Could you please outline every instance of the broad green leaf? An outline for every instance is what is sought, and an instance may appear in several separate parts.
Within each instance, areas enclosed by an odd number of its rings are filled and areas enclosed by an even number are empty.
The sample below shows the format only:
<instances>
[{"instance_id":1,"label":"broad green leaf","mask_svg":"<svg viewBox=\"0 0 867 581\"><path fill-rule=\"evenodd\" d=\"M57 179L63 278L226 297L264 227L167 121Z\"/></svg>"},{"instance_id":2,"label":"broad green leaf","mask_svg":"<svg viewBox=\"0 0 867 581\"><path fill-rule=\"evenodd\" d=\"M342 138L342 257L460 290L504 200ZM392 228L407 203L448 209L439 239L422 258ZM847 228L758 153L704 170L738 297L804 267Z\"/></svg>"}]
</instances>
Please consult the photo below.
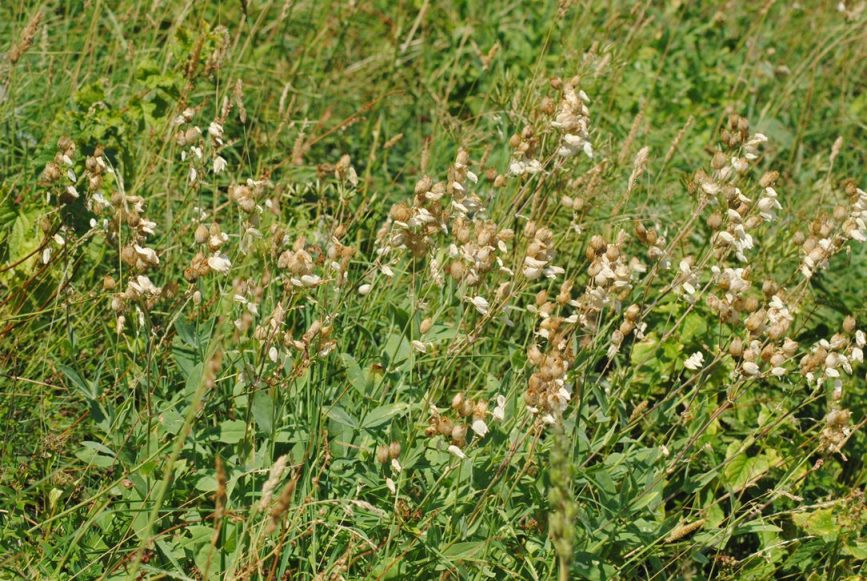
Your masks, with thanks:
<instances>
[{"instance_id":1,"label":"broad green leaf","mask_svg":"<svg viewBox=\"0 0 867 581\"><path fill-rule=\"evenodd\" d=\"M337 423L354 429L358 428L358 423L345 409L340 406L332 406L327 413L328 418Z\"/></svg>"},{"instance_id":2,"label":"broad green leaf","mask_svg":"<svg viewBox=\"0 0 867 581\"><path fill-rule=\"evenodd\" d=\"M273 430L273 411L274 403L270 395L264 391L261 390L254 393L252 400L252 405L251 410L255 421L259 429L266 434L271 434Z\"/></svg>"},{"instance_id":3,"label":"broad green leaf","mask_svg":"<svg viewBox=\"0 0 867 581\"><path fill-rule=\"evenodd\" d=\"M347 353L340 354L340 358L346 370L347 378L354 389L361 395L366 395L368 382L366 376L358 364L354 357Z\"/></svg>"},{"instance_id":4,"label":"broad green leaf","mask_svg":"<svg viewBox=\"0 0 867 581\"><path fill-rule=\"evenodd\" d=\"M402 413L409 408L409 404L405 403L395 403L381 406L376 408L364 417L362 428L373 428L383 424L394 416Z\"/></svg>"},{"instance_id":5,"label":"broad green leaf","mask_svg":"<svg viewBox=\"0 0 867 581\"><path fill-rule=\"evenodd\" d=\"M792 515L792 520L801 528L811 535L817 536L828 542L836 540L839 533L839 527L834 516L834 512L832 508L826 508L804 513L796 513Z\"/></svg>"},{"instance_id":6,"label":"broad green leaf","mask_svg":"<svg viewBox=\"0 0 867 581\"><path fill-rule=\"evenodd\" d=\"M240 442L245 436L246 426L245 422L240 420L226 420L220 424L220 434L219 439L222 443L232 444Z\"/></svg>"}]
</instances>

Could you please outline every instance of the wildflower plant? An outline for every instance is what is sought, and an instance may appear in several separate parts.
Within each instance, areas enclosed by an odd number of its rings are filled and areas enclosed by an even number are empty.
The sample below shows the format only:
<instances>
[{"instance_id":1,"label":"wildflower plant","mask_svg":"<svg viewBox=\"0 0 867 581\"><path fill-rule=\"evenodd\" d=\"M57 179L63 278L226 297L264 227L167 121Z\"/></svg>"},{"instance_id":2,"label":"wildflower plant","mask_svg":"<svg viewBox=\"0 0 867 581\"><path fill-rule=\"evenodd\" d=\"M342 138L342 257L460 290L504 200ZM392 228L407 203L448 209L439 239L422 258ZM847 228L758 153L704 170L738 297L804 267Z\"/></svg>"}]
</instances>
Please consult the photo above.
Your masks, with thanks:
<instances>
[{"instance_id":1,"label":"wildflower plant","mask_svg":"<svg viewBox=\"0 0 867 581\"><path fill-rule=\"evenodd\" d=\"M0 458L0 566L7 575L37 578L686 578L859 577L867 560L864 453L867 237L863 122L864 6L532 3L523 4L342 2L156 2L149 11L132 2L0 6L0 240L0 403L7 433Z\"/></svg>"}]
</instances>

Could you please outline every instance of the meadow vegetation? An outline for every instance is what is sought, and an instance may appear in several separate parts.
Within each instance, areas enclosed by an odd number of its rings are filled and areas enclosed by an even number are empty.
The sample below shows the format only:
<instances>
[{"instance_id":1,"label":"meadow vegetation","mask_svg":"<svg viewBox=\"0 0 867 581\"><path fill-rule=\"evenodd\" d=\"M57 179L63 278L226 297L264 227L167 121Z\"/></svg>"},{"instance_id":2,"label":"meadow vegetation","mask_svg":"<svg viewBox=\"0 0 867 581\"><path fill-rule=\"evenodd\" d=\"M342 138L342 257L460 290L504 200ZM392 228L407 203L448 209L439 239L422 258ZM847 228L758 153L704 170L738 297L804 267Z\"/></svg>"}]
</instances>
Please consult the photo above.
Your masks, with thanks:
<instances>
[{"instance_id":1,"label":"meadow vegetation","mask_svg":"<svg viewBox=\"0 0 867 581\"><path fill-rule=\"evenodd\" d=\"M867 572L865 484L867 211L867 10L864 2L786 2L366 0L26 0L0 4L0 550L0 577L40 579L694 579L861 579Z\"/></svg>"}]
</instances>

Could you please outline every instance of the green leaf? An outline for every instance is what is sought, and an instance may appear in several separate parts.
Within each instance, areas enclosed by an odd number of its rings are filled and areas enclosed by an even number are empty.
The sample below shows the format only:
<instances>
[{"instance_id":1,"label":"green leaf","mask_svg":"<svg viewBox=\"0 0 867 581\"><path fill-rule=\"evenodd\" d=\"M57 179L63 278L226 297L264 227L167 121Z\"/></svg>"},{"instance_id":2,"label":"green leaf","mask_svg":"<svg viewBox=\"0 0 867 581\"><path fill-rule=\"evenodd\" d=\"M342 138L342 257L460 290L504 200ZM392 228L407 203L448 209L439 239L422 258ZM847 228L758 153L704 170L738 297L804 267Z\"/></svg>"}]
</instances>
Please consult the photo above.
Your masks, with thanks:
<instances>
[{"instance_id":1,"label":"green leaf","mask_svg":"<svg viewBox=\"0 0 867 581\"><path fill-rule=\"evenodd\" d=\"M86 381L75 369L63 364L58 364L58 368L69 380L74 388L88 401L95 400L98 396L96 386L91 383L93 382Z\"/></svg>"},{"instance_id":2,"label":"green leaf","mask_svg":"<svg viewBox=\"0 0 867 581\"><path fill-rule=\"evenodd\" d=\"M270 435L273 431L273 411L274 403L272 397L264 391L258 391L253 394L251 411L257 425L262 432Z\"/></svg>"},{"instance_id":3,"label":"green leaf","mask_svg":"<svg viewBox=\"0 0 867 581\"><path fill-rule=\"evenodd\" d=\"M778 456L774 450L769 450L764 453L751 457L742 452L735 455L735 450L743 447L741 442L732 442L726 455L728 462L723 472L723 478L725 483L730 486L737 492L748 486L753 484L768 471Z\"/></svg>"},{"instance_id":4,"label":"green leaf","mask_svg":"<svg viewBox=\"0 0 867 581\"><path fill-rule=\"evenodd\" d=\"M327 417L339 424L355 429L358 427L358 422L345 410L340 406L332 406L327 413Z\"/></svg>"},{"instance_id":5,"label":"green leaf","mask_svg":"<svg viewBox=\"0 0 867 581\"><path fill-rule=\"evenodd\" d=\"M13 224L12 229L8 241L8 262L11 264L19 261L32 253L39 247L40 243L41 237L35 224L35 215L23 213L17 216ZM14 270L24 273L29 273L37 258L36 253L16 266Z\"/></svg>"},{"instance_id":6,"label":"green leaf","mask_svg":"<svg viewBox=\"0 0 867 581\"><path fill-rule=\"evenodd\" d=\"M484 542L457 542L445 548L442 553L444 555L453 559L468 559L474 557L484 549Z\"/></svg>"},{"instance_id":7,"label":"green leaf","mask_svg":"<svg viewBox=\"0 0 867 581\"><path fill-rule=\"evenodd\" d=\"M239 442L244 439L246 430L246 425L244 421L238 420L226 420L220 424L220 434L219 441L228 444L234 444Z\"/></svg>"},{"instance_id":8,"label":"green leaf","mask_svg":"<svg viewBox=\"0 0 867 581\"><path fill-rule=\"evenodd\" d=\"M781 528L775 525L766 522L761 519L756 519L740 525L736 528L735 535L748 534L763 532L782 532Z\"/></svg>"},{"instance_id":9,"label":"green leaf","mask_svg":"<svg viewBox=\"0 0 867 581\"><path fill-rule=\"evenodd\" d=\"M105 468L112 466L116 462L115 453L105 446L96 442L90 441L84 441L80 450L75 454L77 458L86 463L98 467Z\"/></svg>"},{"instance_id":10,"label":"green leaf","mask_svg":"<svg viewBox=\"0 0 867 581\"><path fill-rule=\"evenodd\" d=\"M340 358L346 370L347 378L352 386L359 394L364 395L367 393L367 387L368 383L367 378L355 359L347 353L340 354Z\"/></svg>"},{"instance_id":11,"label":"green leaf","mask_svg":"<svg viewBox=\"0 0 867 581\"><path fill-rule=\"evenodd\" d=\"M367 429L376 427L386 422L394 416L404 412L410 407L407 403L395 403L381 406L376 408L364 417L362 427Z\"/></svg>"},{"instance_id":12,"label":"green leaf","mask_svg":"<svg viewBox=\"0 0 867 581\"><path fill-rule=\"evenodd\" d=\"M867 541L859 540L851 544L846 545L842 548L842 552L847 555L854 557L857 560L867 560Z\"/></svg>"},{"instance_id":13,"label":"green leaf","mask_svg":"<svg viewBox=\"0 0 867 581\"><path fill-rule=\"evenodd\" d=\"M806 513L797 513L793 514L792 518L796 525L797 525L811 535L819 537L828 542L832 542L836 540L839 532L839 528L836 521L832 508L825 508Z\"/></svg>"},{"instance_id":14,"label":"green leaf","mask_svg":"<svg viewBox=\"0 0 867 581\"><path fill-rule=\"evenodd\" d=\"M705 317L698 313L692 312L685 318L680 335L680 341L685 344L690 343L706 335L708 331L708 329Z\"/></svg>"}]
</instances>

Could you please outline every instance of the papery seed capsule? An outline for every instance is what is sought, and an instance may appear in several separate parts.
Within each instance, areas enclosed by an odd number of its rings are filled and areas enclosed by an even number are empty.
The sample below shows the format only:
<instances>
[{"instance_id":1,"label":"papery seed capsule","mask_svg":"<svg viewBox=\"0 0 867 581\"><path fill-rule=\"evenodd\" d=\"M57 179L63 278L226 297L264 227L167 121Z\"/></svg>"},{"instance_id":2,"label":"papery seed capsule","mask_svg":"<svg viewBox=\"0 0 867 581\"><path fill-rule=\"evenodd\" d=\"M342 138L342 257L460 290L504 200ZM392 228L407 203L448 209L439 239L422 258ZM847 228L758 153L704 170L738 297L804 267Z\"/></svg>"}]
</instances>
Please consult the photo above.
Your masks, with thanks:
<instances>
[{"instance_id":1,"label":"papery seed capsule","mask_svg":"<svg viewBox=\"0 0 867 581\"><path fill-rule=\"evenodd\" d=\"M767 172L760 178L759 183L762 188L766 188L773 185L779 177L779 172L775 171Z\"/></svg>"},{"instance_id":2,"label":"papery seed capsule","mask_svg":"<svg viewBox=\"0 0 867 581\"><path fill-rule=\"evenodd\" d=\"M399 457L401 452L401 446L398 441L392 441L388 448L388 455L391 459L395 459Z\"/></svg>"},{"instance_id":3,"label":"papery seed capsule","mask_svg":"<svg viewBox=\"0 0 867 581\"><path fill-rule=\"evenodd\" d=\"M733 357L740 358L744 353L744 348L742 340L739 338L735 338L729 346L729 354Z\"/></svg>"},{"instance_id":4,"label":"papery seed capsule","mask_svg":"<svg viewBox=\"0 0 867 581\"><path fill-rule=\"evenodd\" d=\"M707 222L708 227L715 231L720 229L722 225L723 219L721 215L717 211L708 217Z\"/></svg>"},{"instance_id":5,"label":"papery seed capsule","mask_svg":"<svg viewBox=\"0 0 867 581\"><path fill-rule=\"evenodd\" d=\"M606 243L603 237L599 235L594 235L590 241L590 247L597 253L601 253L606 247Z\"/></svg>"},{"instance_id":6,"label":"papery seed capsule","mask_svg":"<svg viewBox=\"0 0 867 581\"><path fill-rule=\"evenodd\" d=\"M445 436L451 436L454 426L451 421L447 418L440 418L438 422L437 427L439 433Z\"/></svg>"},{"instance_id":7,"label":"papery seed capsule","mask_svg":"<svg viewBox=\"0 0 867 581\"><path fill-rule=\"evenodd\" d=\"M483 419L487 414L488 409L488 405L486 401L481 401L481 400L476 403L472 414L475 418L479 418Z\"/></svg>"},{"instance_id":8,"label":"papery seed capsule","mask_svg":"<svg viewBox=\"0 0 867 581\"><path fill-rule=\"evenodd\" d=\"M453 441L459 446L465 443L467 431L467 427L463 424L459 424L454 426L450 434Z\"/></svg>"},{"instance_id":9,"label":"papery seed capsule","mask_svg":"<svg viewBox=\"0 0 867 581\"><path fill-rule=\"evenodd\" d=\"M451 407L456 411L460 410L462 407L464 402L464 398L463 393L459 392L453 396L451 403Z\"/></svg>"},{"instance_id":10,"label":"papery seed capsule","mask_svg":"<svg viewBox=\"0 0 867 581\"><path fill-rule=\"evenodd\" d=\"M528 351L528 358L531 364L535 365L539 365L542 361L544 357L542 353L536 345L532 345Z\"/></svg>"},{"instance_id":11,"label":"papery seed capsule","mask_svg":"<svg viewBox=\"0 0 867 581\"><path fill-rule=\"evenodd\" d=\"M449 266L449 274L454 280L459 281L464 277L466 270L462 262L458 261L452 261Z\"/></svg>"},{"instance_id":12,"label":"papery seed capsule","mask_svg":"<svg viewBox=\"0 0 867 581\"><path fill-rule=\"evenodd\" d=\"M853 333L856 329L856 325L857 327L856 321L854 317L849 315L843 320L843 330L847 333Z\"/></svg>"},{"instance_id":13,"label":"papery seed capsule","mask_svg":"<svg viewBox=\"0 0 867 581\"><path fill-rule=\"evenodd\" d=\"M384 445L379 445L376 449L375 456L378 463L382 464L386 463L389 459L389 448Z\"/></svg>"},{"instance_id":14,"label":"papery seed capsule","mask_svg":"<svg viewBox=\"0 0 867 581\"><path fill-rule=\"evenodd\" d=\"M208 228L203 224L199 224L196 229L194 233L194 239L197 244L202 244L206 242L208 238L209 234Z\"/></svg>"},{"instance_id":15,"label":"papery seed capsule","mask_svg":"<svg viewBox=\"0 0 867 581\"><path fill-rule=\"evenodd\" d=\"M745 323L746 328L750 331L754 333L760 330L763 326L766 314L764 310L760 310L751 314L747 319Z\"/></svg>"},{"instance_id":16,"label":"papery seed capsule","mask_svg":"<svg viewBox=\"0 0 867 581\"><path fill-rule=\"evenodd\" d=\"M426 334L432 327L434 321L430 318L425 318L420 324L419 330L421 334Z\"/></svg>"}]
</instances>

